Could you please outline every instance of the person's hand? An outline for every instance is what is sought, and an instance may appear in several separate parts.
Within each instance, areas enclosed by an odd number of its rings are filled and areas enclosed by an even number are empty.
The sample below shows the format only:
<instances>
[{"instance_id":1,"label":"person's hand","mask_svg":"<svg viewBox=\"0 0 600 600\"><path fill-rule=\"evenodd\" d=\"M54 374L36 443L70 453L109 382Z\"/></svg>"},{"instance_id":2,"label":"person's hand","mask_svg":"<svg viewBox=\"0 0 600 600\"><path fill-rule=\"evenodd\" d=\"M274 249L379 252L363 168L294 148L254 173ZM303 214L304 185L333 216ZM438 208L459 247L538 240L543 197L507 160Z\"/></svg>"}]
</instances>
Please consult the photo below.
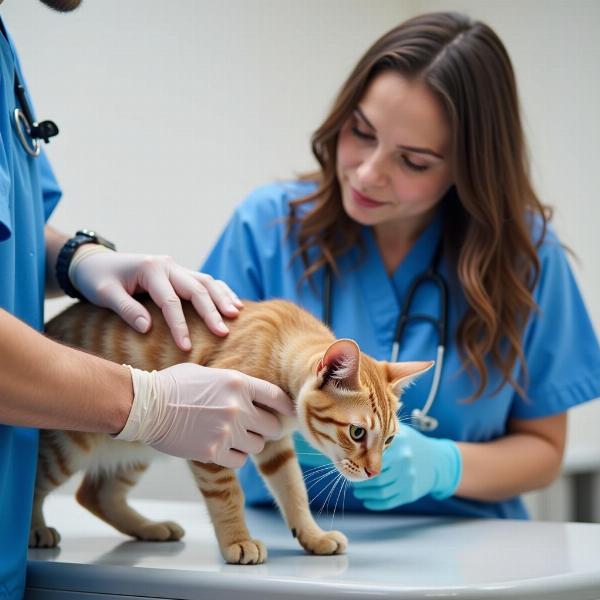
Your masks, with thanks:
<instances>
[{"instance_id":1,"label":"person's hand","mask_svg":"<svg viewBox=\"0 0 600 600\"><path fill-rule=\"evenodd\" d=\"M384 452L381 473L369 480L352 483L352 490L355 497L363 502L365 507L370 510L388 510L404 504L412 502L428 494L439 500L449 497L454 494L460 482L462 471L462 457L456 444L452 440L431 438L426 436L410 426L402 425L390 447Z\"/></svg>"},{"instance_id":2,"label":"person's hand","mask_svg":"<svg viewBox=\"0 0 600 600\"><path fill-rule=\"evenodd\" d=\"M248 455L261 452L267 439L278 439L282 433L281 423L274 412L290 416L294 414L292 401L281 389L270 383L232 370L207 368L191 363L182 363L160 371L149 372L131 368L134 392L133 404L125 428L113 438L118 440L143 442L161 451L172 455L233 468L242 466Z\"/></svg>"},{"instance_id":3,"label":"person's hand","mask_svg":"<svg viewBox=\"0 0 600 600\"><path fill-rule=\"evenodd\" d=\"M131 296L138 292L147 291L160 309L178 347L185 351L192 349L189 334L180 299L189 300L212 332L221 336L226 335L228 330L221 316L236 317L243 305L239 299L225 283L214 279L209 275L196 272L178 265L171 257L113 252L96 244L86 244L77 250L69 269L69 278L76 289L87 299L97 305L112 309L132 327L143 334L152 326L149 311Z\"/></svg>"},{"instance_id":4,"label":"person's hand","mask_svg":"<svg viewBox=\"0 0 600 600\"><path fill-rule=\"evenodd\" d=\"M298 461L301 465L313 467L326 465L334 463L331 459L311 446L306 440L302 434L296 431L293 436L295 449L298 459Z\"/></svg>"}]
</instances>

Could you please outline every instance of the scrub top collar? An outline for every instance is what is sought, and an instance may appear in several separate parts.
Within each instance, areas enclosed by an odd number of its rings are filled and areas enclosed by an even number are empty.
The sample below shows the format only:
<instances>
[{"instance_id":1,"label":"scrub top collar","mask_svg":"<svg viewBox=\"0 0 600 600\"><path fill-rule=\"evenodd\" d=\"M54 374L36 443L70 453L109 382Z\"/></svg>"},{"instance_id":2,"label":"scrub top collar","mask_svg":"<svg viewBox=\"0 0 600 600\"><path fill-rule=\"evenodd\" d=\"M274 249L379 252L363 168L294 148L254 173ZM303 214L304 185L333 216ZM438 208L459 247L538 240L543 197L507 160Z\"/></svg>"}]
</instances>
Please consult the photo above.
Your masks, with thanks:
<instances>
[{"instance_id":1,"label":"scrub top collar","mask_svg":"<svg viewBox=\"0 0 600 600\"><path fill-rule=\"evenodd\" d=\"M357 275L361 283L360 287L370 308L369 313L371 319L384 347L390 347L403 300L413 279L428 269L432 262L442 233L443 211L438 210L432 221L419 236L407 254L392 275L388 276L372 227L363 227L361 233L367 250L359 263ZM388 359L390 356L382 356L381 359Z\"/></svg>"}]
</instances>

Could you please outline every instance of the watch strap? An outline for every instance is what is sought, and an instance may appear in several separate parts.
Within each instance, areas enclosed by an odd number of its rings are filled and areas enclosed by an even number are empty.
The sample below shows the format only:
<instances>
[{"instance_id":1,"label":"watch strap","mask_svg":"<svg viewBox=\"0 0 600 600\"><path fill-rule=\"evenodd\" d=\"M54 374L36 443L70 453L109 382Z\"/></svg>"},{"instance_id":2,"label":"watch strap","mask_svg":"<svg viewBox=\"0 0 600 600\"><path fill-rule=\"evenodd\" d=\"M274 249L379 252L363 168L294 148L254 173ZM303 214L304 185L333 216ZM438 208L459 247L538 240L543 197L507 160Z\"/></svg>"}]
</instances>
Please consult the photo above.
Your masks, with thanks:
<instances>
[{"instance_id":1,"label":"watch strap","mask_svg":"<svg viewBox=\"0 0 600 600\"><path fill-rule=\"evenodd\" d=\"M69 269L75 253L80 246L87 244L93 244L100 245L110 250L116 250L114 244L90 230L83 229L76 232L75 236L66 241L61 249L57 258L55 270L57 280L61 288L68 296L82 300L86 299L72 283L69 273Z\"/></svg>"}]
</instances>

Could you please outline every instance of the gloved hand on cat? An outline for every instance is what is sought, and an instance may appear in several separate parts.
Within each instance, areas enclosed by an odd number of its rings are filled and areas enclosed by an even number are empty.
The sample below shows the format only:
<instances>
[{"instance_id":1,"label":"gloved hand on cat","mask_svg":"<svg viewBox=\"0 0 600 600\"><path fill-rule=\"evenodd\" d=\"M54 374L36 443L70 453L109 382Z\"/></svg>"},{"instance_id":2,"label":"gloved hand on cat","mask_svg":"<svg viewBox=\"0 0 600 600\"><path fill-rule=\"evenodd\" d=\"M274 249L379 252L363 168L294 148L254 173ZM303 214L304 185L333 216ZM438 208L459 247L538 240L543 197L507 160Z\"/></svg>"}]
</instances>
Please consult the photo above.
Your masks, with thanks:
<instances>
[{"instance_id":1,"label":"gloved hand on cat","mask_svg":"<svg viewBox=\"0 0 600 600\"><path fill-rule=\"evenodd\" d=\"M167 256L155 256L115 252L98 244L84 244L76 253L69 267L69 278L74 287L87 299L96 305L114 310L119 316L137 331L144 333L150 328L151 320L148 310L131 296L136 293L148 292L153 300L161 309L175 341L180 349L188 351L191 347L188 329L179 298L190 300L198 313L212 332L221 336L229 332L221 316L236 317L243 303L226 284L207 275L183 267Z\"/></svg>"},{"instance_id":2,"label":"gloved hand on cat","mask_svg":"<svg viewBox=\"0 0 600 600\"><path fill-rule=\"evenodd\" d=\"M183 363L158 371L148 372L128 367L132 373L134 400L126 425L114 438L118 440L143 442L167 454L233 468L241 467L250 453L258 453L263 449L266 439L276 439L281 436L282 426L273 411L291 417L294 413L292 401L280 388L268 382L229 369L214 369L190 363Z\"/></svg>"},{"instance_id":3,"label":"gloved hand on cat","mask_svg":"<svg viewBox=\"0 0 600 600\"><path fill-rule=\"evenodd\" d=\"M447 498L454 494L460 482L462 473L462 456L456 444L452 440L431 438L421 433L414 428L406 425L400 425L400 429L390 447L383 453L382 470L380 474L368 480L352 483L352 489L354 496L363 502L365 507L370 510L388 510L404 504L412 502L428 494L439 500Z\"/></svg>"}]
</instances>

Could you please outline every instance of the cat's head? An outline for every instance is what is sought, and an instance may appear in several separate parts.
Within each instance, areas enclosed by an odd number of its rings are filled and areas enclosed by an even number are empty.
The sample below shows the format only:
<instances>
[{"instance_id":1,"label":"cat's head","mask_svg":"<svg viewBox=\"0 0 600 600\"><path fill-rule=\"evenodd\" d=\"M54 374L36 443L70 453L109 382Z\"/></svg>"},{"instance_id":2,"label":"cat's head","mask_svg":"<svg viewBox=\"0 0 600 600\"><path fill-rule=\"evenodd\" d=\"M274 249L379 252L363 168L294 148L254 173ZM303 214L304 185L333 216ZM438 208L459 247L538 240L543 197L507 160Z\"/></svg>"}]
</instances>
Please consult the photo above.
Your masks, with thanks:
<instances>
[{"instance_id":1,"label":"cat's head","mask_svg":"<svg viewBox=\"0 0 600 600\"><path fill-rule=\"evenodd\" d=\"M297 407L301 432L311 445L329 457L340 472L352 481L364 480L380 473L383 452L392 441L399 427L397 416L402 391L417 376L431 368L434 361L393 363L376 361L361 353L358 346L353 340L344 339L334 342L316 362L312 373L302 388L297 400Z\"/></svg>"}]
</instances>

